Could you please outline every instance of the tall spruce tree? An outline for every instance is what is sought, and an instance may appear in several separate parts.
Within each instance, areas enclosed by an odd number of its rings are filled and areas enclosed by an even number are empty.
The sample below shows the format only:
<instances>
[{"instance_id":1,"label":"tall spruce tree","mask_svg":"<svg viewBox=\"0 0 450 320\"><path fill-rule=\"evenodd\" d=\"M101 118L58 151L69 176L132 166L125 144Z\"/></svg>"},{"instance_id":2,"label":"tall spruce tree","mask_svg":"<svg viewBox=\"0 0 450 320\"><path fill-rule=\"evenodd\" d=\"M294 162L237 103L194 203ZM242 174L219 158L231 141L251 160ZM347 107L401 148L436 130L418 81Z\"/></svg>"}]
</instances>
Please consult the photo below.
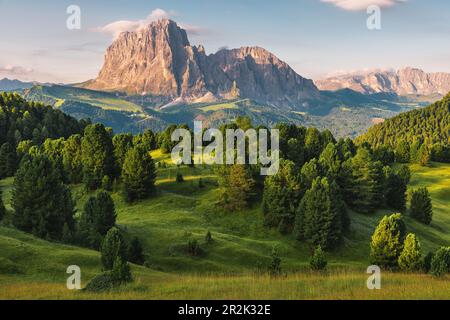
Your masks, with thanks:
<instances>
[{"instance_id":1,"label":"tall spruce tree","mask_svg":"<svg viewBox=\"0 0 450 320\"><path fill-rule=\"evenodd\" d=\"M94 190L100 187L102 183L102 179L106 176L113 177L115 172L114 149L110 133L106 130L104 126L100 124L96 124L87 126L81 143L82 151L82 157L84 182L87 188L91 190Z\"/></svg>"},{"instance_id":2,"label":"tall spruce tree","mask_svg":"<svg viewBox=\"0 0 450 320\"><path fill-rule=\"evenodd\" d=\"M126 154L133 146L133 136L130 134L126 134L122 133L122 134L115 135L112 140L114 148L114 153L116 162L119 169L119 174L122 169Z\"/></svg>"},{"instance_id":3,"label":"tall spruce tree","mask_svg":"<svg viewBox=\"0 0 450 320\"><path fill-rule=\"evenodd\" d=\"M139 146L146 151L149 152L153 150L157 149L157 137L154 132L148 129L143 133L139 135L135 135L133 139L133 145L136 146L140 145Z\"/></svg>"},{"instance_id":4,"label":"tall spruce tree","mask_svg":"<svg viewBox=\"0 0 450 320\"><path fill-rule=\"evenodd\" d=\"M406 163L410 162L410 147L409 143L404 140L400 140L397 144L395 151L395 155L396 161L402 163Z\"/></svg>"},{"instance_id":5,"label":"tall spruce tree","mask_svg":"<svg viewBox=\"0 0 450 320\"><path fill-rule=\"evenodd\" d=\"M371 243L371 248L370 259L373 264L385 267L397 267L398 263L398 259L403 250L403 246L406 232L406 227L401 214L397 213L390 216L385 216L380 222L372 236Z\"/></svg>"},{"instance_id":6,"label":"tall spruce tree","mask_svg":"<svg viewBox=\"0 0 450 320\"><path fill-rule=\"evenodd\" d=\"M101 260L104 271L112 270L117 257L123 261L127 261L127 246L125 241L120 231L116 227L112 227L107 233L102 243L101 250Z\"/></svg>"},{"instance_id":7,"label":"tall spruce tree","mask_svg":"<svg viewBox=\"0 0 450 320\"><path fill-rule=\"evenodd\" d=\"M321 154L319 159L319 163L325 174L330 180L336 180L340 174L341 164L341 160L338 149L335 144L329 143Z\"/></svg>"},{"instance_id":8,"label":"tall spruce tree","mask_svg":"<svg viewBox=\"0 0 450 320\"><path fill-rule=\"evenodd\" d=\"M143 248L139 238L135 237L133 237L128 247L128 260L133 263L138 264L142 264L145 262L145 258L143 252Z\"/></svg>"},{"instance_id":9,"label":"tall spruce tree","mask_svg":"<svg viewBox=\"0 0 450 320\"><path fill-rule=\"evenodd\" d=\"M350 165L351 175L350 181L345 184L345 192L348 192L351 196L347 198L353 208L357 211L363 213L370 213L376 209L382 201L383 195L383 168L381 162L373 160L370 151L363 147L360 147L355 157L351 159Z\"/></svg>"},{"instance_id":10,"label":"tall spruce tree","mask_svg":"<svg viewBox=\"0 0 450 320\"><path fill-rule=\"evenodd\" d=\"M285 160L281 160L279 170L275 175L267 177L264 184L263 202L264 222L267 227L279 227L281 223L283 228L288 224L290 224L292 228L295 218L295 214L299 201L301 188L300 187L300 179L294 164L292 161Z\"/></svg>"},{"instance_id":11,"label":"tall spruce tree","mask_svg":"<svg viewBox=\"0 0 450 320\"><path fill-rule=\"evenodd\" d=\"M399 174L394 171L389 167L384 167L385 181L385 197L386 205L389 207L399 211L404 211L406 208L406 197L407 185L404 180Z\"/></svg>"},{"instance_id":12,"label":"tall spruce tree","mask_svg":"<svg viewBox=\"0 0 450 320\"><path fill-rule=\"evenodd\" d=\"M413 191L411 195L410 214L413 218L427 225L429 225L432 221L433 211L431 199L430 195L427 188L424 187L417 190Z\"/></svg>"},{"instance_id":13,"label":"tall spruce tree","mask_svg":"<svg viewBox=\"0 0 450 320\"><path fill-rule=\"evenodd\" d=\"M2 144L0 148L0 179L13 176L15 172L17 163L16 151L12 144L11 144L7 142L7 143Z\"/></svg>"},{"instance_id":14,"label":"tall spruce tree","mask_svg":"<svg viewBox=\"0 0 450 320\"><path fill-rule=\"evenodd\" d=\"M314 128L308 128L306 132L305 139L306 160L308 161L313 158L318 158L323 149L322 147L321 134L318 129Z\"/></svg>"},{"instance_id":15,"label":"tall spruce tree","mask_svg":"<svg viewBox=\"0 0 450 320\"><path fill-rule=\"evenodd\" d=\"M330 185L328 179L318 177L313 183L311 188L305 194L298 208L295 224L294 232L298 240L304 240L314 246L320 246L325 249L330 250L336 248L342 243L344 230L343 223L348 224L348 219L345 207L340 197L340 193L335 184Z\"/></svg>"},{"instance_id":16,"label":"tall spruce tree","mask_svg":"<svg viewBox=\"0 0 450 320\"><path fill-rule=\"evenodd\" d=\"M249 203L255 183L250 173L245 166L236 164L229 167L225 172L225 176L220 179L221 192L220 197L220 202L227 211L239 211L248 207Z\"/></svg>"},{"instance_id":17,"label":"tall spruce tree","mask_svg":"<svg viewBox=\"0 0 450 320\"><path fill-rule=\"evenodd\" d=\"M405 239L403 249L400 255L398 260L398 264L401 270L406 271L418 271L421 269L422 265L421 248L420 243L415 234L409 233Z\"/></svg>"},{"instance_id":18,"label":"tall spruce tree","mask_svg":"<svg viewBox=\"0 0 450 320\"><path fill-rule=\"evenodd\" d=\"M13 223L17 228L26 232L30 232L39 237L49 239L60 240L62 237L63 228L65 224L73 231L74 221L73 215L75 210L70 191L63 183L59 171L52 162L44 155L39 155L33 156L26 155L21 164L16 174L13 186L12 197L12 205L15 212L13 219Z\"/></svg>"},{"instance_id":19,"label":"tall spruce tree","mask_svg":"<svg viewBox=\"0 0 450 320\"><path fill-rule=\"evenodd\" d=\"M102 240L108 231L110 229L115 226L116 216L114 203L110 195L105 191L101 191L95 196L90 197L85 204L84 209L80 218L79 229L79 240L81 244L95 249L99 249Z\"/></svg>"},{"instance_id":20,"label":"tall spruce tree","mask_svg":"<svg viewBox=\"0 0 450 320\"><path fill-rule=\"evenodd\" d=\"M62 153L63 163L64 168L66 172L71 183L79 183L82 181L83 177L82 149L81 145L82 143L82 135L76 134L69 137L65 143Z\"/></svg>"},{"instance_id":21,"label":"tall spruce tree","mask_svg":"<svg viewBox=\"0 0 450 320\"><path fill-rule=\"evenodd\" d=\"M127 201L131 202L149 197L155 190L155 184L156 173L154 163L149 153L138 146L131 149L126 154L122 170L122 178L124 186L124 192Z\"/></svg>"}]
</instances>

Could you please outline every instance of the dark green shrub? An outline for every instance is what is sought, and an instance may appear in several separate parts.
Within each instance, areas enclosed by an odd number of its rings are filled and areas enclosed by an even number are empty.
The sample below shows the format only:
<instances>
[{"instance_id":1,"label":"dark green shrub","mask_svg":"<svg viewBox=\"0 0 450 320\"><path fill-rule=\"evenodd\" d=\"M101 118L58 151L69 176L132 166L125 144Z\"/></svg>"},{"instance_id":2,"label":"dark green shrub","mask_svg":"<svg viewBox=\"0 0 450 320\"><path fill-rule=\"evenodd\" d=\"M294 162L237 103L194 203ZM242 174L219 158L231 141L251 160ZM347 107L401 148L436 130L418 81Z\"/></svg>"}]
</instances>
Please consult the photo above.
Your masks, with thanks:
<instances>
[{"instance_id":1,"label":"dark green shrub","mask_svg":"<svg viewBox=\"0 0 450 320\"><path fill-rule=\"evenodd\" d=\"M113 267L112 273L114 278L115 278L116 283L122 284L121 283L131 282L132 281L132 277L130 268L129 264L118 256L115 261Z\"/></svg>"},{"instance_id":2,"label":"dark green shrub","mask_svg":"<svg viewBox=\"0 0 450 320\"><path fill-rule=\"evenodd\" d=\"M271 258L272 258L271 262L269 266L269 274L272 276L277 276L281 275L282 270L281 267L281 259L279 255L278 251L275 247L272 249Z\"/></svg>"},{"instance_id":3,"label":"dark green shrub","mask_svg":"<svg viewBox=\"0 0 450 320\"><path fill-rule=\"evenodd\" d=\"M91 292L101 292L110 290L119 285L116 280L112 271L106 271L94 277L87 285L84 290Z\"/></svg>"},{"instance_id":4,"label":"dark green shrub","mask_svg":"<svg viewBox=\"0 0 450 320\"><path fill-rule=\"evenodd\" d=\"M315 250L313 255L311 258L310 262L310 266L313 271L322 271L326 269L327 265L327 261L325 257L325 254L320 245Z\"/></svg>"},{"instance_id":5,"label":"dark green shrub","mask_svg":"<svg viewBox=\"0 0 450 320\"><path fill-rule=\"evenodd\" d=\"M434 257L434 253L433 252L429 252L423 259L422 266L423 270L425 273L429 273L430 269L431 269L431 265L433 257Z\"/></svg>"},{"instance_id":6,"label":"dark green shrub","mask_svg":"<svg viewBox=\"0 0 450 320\"><path fill-rule=\"evenodd\" d=\"M176 182L180 183L184 182L184 179L182 174L181 173L177 173L176 178Z\"/></svg>"},{"instance_id":7,"label":"dark green shrub","mask_svg":"<svg viewBox=\"0 0 450 320\"><path fill-rule=\"evenodd\" d=\"M448 273L450 272L450 247L441 247L435 254L432 260L431 265L430 273L436 276L443 276Z\"/></svg>"},{"instance_id":8,"label":"dark green shrub","mask_svg":"<svg viewBox=\"0 0 450 320\"><path fill-rule=\"evenodd\" d=\"M196 256L200 255L201 250L197 240L189 240L188 243L187 248L188 254L192 256Z\"/></svg>"},{"instance_id":9,"label":"dark green shrub","mask_svg":"<svg viewBox=\"0 0 450 320\"><path fill-rule=\"evenodd\" d=\"M143 253L143 248L141 243L137 237L134 237L131 241L128 247L128 260L133 263L142 265L144 263L145 259Z\"/></svg>"},{"instance_id":10,"label":"dark green shrub","mask_svg":"<svg viewBox=\"0 0 450 320\"><path fill-rule=\"evenodd\" d=\"M210 231L208 231L205 237L205 242L208 244L212 243L213 241L212 235Z\"/></svg>"},{"instance_id":11,"label":"dark green shrub","mask_svg":"<svg viewBox=\"0 0 450 320\"><path fill-rule=\"evenodd\" d=\"M411 196L410 215L415 219L427 225L431 224L433 214L432 203L430 195L427 188L420 188L417 190L413 191Z\"/></svg>"},{"instance_id":12,"label":"dark green shrub","mask_svg":"<svg viewBox=\"0 0 450 320\"><path fill-rule=\"evenodd\" d=\"M403 245L406 233L406 227L401 214L397 213L390 216L385 216L380 222L371 238L371 247L370 260L372 264L380 266L394 268L398 266L398 259L403 250Z\"/></svg>"},{"instance_id":13,"label":"dark green shrub","mask_svg":"<svg viewBox=\"0 0 450 320\"><path fill-rule=\"evenodd\" d=\"M421 269L422 265L421 248L420 243L415 234L409 233L406 238L404 242L403 250L398 259L398 264L401 270L408 272L417 271Z\"/></svg>"}]
</instances>

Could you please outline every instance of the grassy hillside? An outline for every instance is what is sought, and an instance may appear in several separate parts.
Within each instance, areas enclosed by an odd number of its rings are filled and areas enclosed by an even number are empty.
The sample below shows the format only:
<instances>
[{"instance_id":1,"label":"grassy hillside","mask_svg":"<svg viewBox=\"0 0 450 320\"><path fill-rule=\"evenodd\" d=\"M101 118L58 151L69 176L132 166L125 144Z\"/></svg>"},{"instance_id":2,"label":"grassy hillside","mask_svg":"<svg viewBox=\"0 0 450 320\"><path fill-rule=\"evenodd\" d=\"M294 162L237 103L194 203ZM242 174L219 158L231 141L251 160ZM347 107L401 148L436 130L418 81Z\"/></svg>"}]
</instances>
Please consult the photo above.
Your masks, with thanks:
<instances>
[{"instance_id":1,"label":"grassy hillside","mask_svg":"<svg viewBox=\"0 0 450 320\"><path fill-rule=\"evenodd\" d=\"M224 123L228 123L239 116L249 116L255 125L264 125L269 127L281 122L292 123L298 125L315 127L321 130L328 129L337 137L355 137L366 131L373 124L396 115L400 112L410 110L418 105L405 103L397 96L379 94L375 95L365 95L349 90L343 90L335 92L322 92L323 98L318 105L306 105L298 109L291 110L263 104L247 99L238 99L212 103L174 104L161 109L155 108L165 103L158 100L162 97L146 96L125 96L113 93L96 91L74 87L53 85L54 86L37 86L24 91L25 98L51 105L78 119L89 118L94 122L99 122L111 127L117 132L140 132L147 128L158 131L164 129L170 123L180 124L185 123L192 124L195 119L202 118L205 124L216 127Z\"/></svg>"},{"instance_id":2,"label":"grassy hillside","mask_svg":"<svg viewBox=\"0 0 450 320\"><path fill-rule=\"evenodd\" d=\"M36 101L48 101L47 103L55 107L60 107L69 101L74 101L92 105L92 106L107 110L112 110L130 112L135 112L139 113L142 112L142 108L135 104L120 98L114 94L110 93L90 90L65 86L51 85L53 86L36 86L24 92L27 100Z\"/></svg>"},{"instance_id":3,"label":"grassy hillside","mask_svg":"<svg viewBox=\"0 0 450 320\"><path fill-rule=\"evenodd\" d=\"M330 266L328 275L312 274L308 271L309 248L289 237L280 235L277 231L265 229L262 224L262 213L258 206L240 213L224 213L215 204L218 190L214 173L208 168L169 168L159 170L157 183L159 192L157 197L131 206L124 203L119 193L113 194L117 209L119 226L129 235L136 235L143 241L148 268L133 265L136 282L111 293L96 295L69 292L65 287L67 265L75 264L82 268L83 284L100 271L99 254L94 251L43 241L8 227L11 218L10 195L12 179L2 180L0 184L9 213L0 229L0 298L146 298L157 299L262 298L266 299L301 298L448 298L450 294L447 278L440 280L424 275L384 274L383 284L386 289L374 294L365 288L370 236L381 217L392 211L380 211L369 216L352 213L352 231L343 249L328 255ZM424 254L443 245L450 245L450 165L433 163L430 168L412 167L413 175L410 187L429 186L435 213L432 226L423 226L406 216L406 222L409 230L416 233L422 243ZM287 274L286 278L272 279L257 273L268 266L273 245L277 247L282 258L282 268ZM203 252L200 257L191 257L186 254L185 247L189 239L198 239ZM88 196L81 186L73 186L73 195L77 201L77 207L81 209ZM186 181L182 183L175 183L176 171L182 171ZM208 245L203 238L209 229L215 242ZM169 159L158 151L152 155L159 161ZM205 184L203 188L197 187L200 176Z\"/></svg>"}]
</instances>

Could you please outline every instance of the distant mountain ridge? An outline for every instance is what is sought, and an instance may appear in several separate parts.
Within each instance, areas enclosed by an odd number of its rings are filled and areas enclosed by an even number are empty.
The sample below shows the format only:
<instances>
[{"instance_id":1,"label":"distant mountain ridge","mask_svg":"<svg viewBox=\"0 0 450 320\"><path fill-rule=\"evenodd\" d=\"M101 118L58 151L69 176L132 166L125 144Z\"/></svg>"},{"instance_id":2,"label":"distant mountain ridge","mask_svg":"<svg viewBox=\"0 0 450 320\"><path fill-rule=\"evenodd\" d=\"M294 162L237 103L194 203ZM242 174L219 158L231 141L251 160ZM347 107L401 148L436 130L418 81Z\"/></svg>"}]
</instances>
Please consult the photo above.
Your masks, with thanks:
<instances>
[{"instance_id":1,"label":"distant mountain ridge","mask_svg":"<svg viewBox=\"0 0 450 320\"><path fill-rule=\"evenodd\" d=\"M203 46L192 46L189 42L186 31L179 27L174 21L164 19L152 23L138 31L122 33L107 50L104 64L97 78L81 85L88 89L125 92L130 95L152 95L161 98L162 104L178 100L187 103L210 102L225 99L247 98L263 103L287 109L310 108L309 101L320 99L320 93L313 81L300 76L287 64L265 49L258 47L246 47L230 50L224 49L214 54L206 55Z\"/></svg>"},{"instance_id":2,"label":"distant mountain ridge","mask_svg":"<svg viewBox=\"0 0 450 320\"><path fill-rule=\"evenodd\" d=\"M0 91L10 91L28 89L34 86L35 82L23 82L19 80L4 78L0 80Z\"/></svg>"},{"instance_id":3,"label":"distant mountain ridge","mask_svg":"<svg viewBox=\"0 0 450 320\"><path fill-rule=\"evenodd\" d=\"M382 93L394 93L400 96L411 95L431 95L438 94L443 96L450 92L450 73L445 73L441 72L435 73L427 73L420 69L407 67L396 71L391 70L383 71L375 71L363 73L356 73L343 75L329 78L322 80L315 81L315 83L320 90L325 90L334 91L346 88L365 94Z\"/></svg>"}]
</instances>

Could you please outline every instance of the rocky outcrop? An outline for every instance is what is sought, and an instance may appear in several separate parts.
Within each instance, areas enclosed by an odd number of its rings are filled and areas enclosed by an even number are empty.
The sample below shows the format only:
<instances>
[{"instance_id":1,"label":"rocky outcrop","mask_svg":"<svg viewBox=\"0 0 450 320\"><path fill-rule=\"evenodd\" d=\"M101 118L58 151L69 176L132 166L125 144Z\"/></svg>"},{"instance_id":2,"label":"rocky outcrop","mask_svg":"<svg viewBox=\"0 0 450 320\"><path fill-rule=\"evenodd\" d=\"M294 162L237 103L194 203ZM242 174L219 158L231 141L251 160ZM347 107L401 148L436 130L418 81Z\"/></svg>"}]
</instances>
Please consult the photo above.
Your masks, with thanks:
<instances>
[{"instance_id":1,"label":"rocky outcrop","mask_svg":"<svg viewBox=\"0 0 450 320\"><path fill-rule=\"evenodd\" d=\"M308 99L316 99L320 94L313 82L300 76L288 65L266 50L258 47L247 47L230 50L223 50L211 55L206 55L205 50L202 46L191 46L185 31L171 20L159 20L138 31L122 33L107 50L104 64L97 78L84 84L88 88L97 90L118 91L133 95L141 94L165 97L169 100L200 101L219 99L249 98L260 102L287 108L298 108L306 106Z\"/></svg>"},{"instance_id":2,"label":"rocky outcrop","mask_svg":"<svg viewBox=\"0 0 450 320\"><path fill-rule=\"evenodd\" d=\"M322 90L327 90L334 91L347 88L366 94L379 93L381 92L392 93L403 96L412 94L417 95L430 95L437 94L444 95L450 92L450 73L427 73L422 70L414 68L406 68L396 71L380 71L339 76L317 81L314 83Z\"/></svg>"}]
</instances>

